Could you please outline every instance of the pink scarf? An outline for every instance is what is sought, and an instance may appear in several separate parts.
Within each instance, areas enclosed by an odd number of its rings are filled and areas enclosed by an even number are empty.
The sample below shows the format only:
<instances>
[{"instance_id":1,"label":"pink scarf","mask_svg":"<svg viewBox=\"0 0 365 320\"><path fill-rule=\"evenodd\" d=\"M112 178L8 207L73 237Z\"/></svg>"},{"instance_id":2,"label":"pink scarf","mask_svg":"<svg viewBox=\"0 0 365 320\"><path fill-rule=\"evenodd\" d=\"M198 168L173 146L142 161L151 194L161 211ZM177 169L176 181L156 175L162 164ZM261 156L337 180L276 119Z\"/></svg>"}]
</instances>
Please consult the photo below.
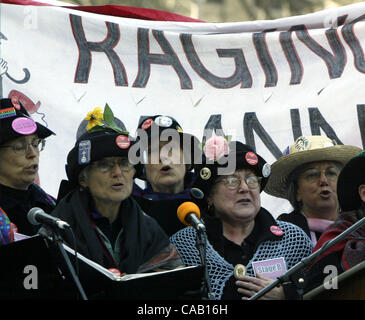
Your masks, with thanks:
<instances>
[{"instance_id":1,"label":"pink scarf","mask_svg":"<svg viewBox=\"0 0 365 320\"><path fill-rule=\"evenodd\" d=\"M330 220L314 218L307 218L308 225L310 230L311 238L314 247L316 245L317 241L316 237L315 232L319 232L323 233L334 221Z\"/></svg>"}]
</instances>

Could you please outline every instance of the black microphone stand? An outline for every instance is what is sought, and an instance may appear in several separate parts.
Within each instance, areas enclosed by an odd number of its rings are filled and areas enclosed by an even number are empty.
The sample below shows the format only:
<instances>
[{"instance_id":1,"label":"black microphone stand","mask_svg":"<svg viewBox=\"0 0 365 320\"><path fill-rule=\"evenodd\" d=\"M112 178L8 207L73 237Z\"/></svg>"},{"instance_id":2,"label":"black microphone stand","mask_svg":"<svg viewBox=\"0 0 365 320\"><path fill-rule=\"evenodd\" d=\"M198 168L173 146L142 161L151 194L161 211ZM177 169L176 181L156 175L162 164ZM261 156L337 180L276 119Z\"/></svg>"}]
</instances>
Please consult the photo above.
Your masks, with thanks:
<instances>
[{"instance_id":1,"label":"black microphone stand","mask_svg":"<svg viewBox=\"0 0 365 320\"><path fill-rule=\"evenodd\" d=\"M295 265L284 274L280 276L274 281L272 283L261 290L254 295L248 300L255 300L259 298L280 284L286 282L292 282L297 291L302 298L303 290L301 283L304 283L304 279L297 275L304 271L302 270L306 267L315 259L322 254L327 250L347 237L350 234L365 225L365 217L364 217L333 239L326 242L324 244L321 248L313 253L307 257L302 259L300 262Z\"/></svg>"},{"instance_id":2,"label":"black microphone stand","mask_svg":"<svg viewBox=\"0 0 365 320\"><path fill-rule=\"evenodd\" d=\"M204 269L204 275L202 283L201 291L203 300L215 300L214 295L211 290L210 278L209 277L207 265L206 260L206 252L207 236L205 230L199 229L195 231L197 232L196 243L197 249L199 250L201 262Z\"/></svg>"},{"instance_id":3,"label":"black microphone stand","mask_svg":"<svg viewBox=\"0 0 365 320\"><path fill-rule=\"evenodd\" d=\"M44 229L42 227L39 231L38 234L53 242L56 246L60 254L66 265L68 271L71 277L77 288L82 300L88 300L88 299L83 288L72 264L63 246L63 240L61 236L58 231L51 227L47 225L43 225Z\"/></svg>"}]
</instances>

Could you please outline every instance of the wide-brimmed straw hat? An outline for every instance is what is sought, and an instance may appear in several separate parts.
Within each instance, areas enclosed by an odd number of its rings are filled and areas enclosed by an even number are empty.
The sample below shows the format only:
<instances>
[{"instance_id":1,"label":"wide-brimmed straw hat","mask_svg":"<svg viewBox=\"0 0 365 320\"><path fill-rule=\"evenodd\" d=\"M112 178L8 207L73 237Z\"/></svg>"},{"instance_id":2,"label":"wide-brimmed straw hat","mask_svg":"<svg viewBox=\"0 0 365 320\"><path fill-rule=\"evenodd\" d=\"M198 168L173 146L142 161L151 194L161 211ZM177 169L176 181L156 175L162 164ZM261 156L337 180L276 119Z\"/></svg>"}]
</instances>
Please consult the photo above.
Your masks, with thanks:
<instances>
[{"instance_id":1,"label":"wide-brimmed straw hat","mask_svg":"<svg viewBox=\"0 0 365 320\"><path fill-rule=\"evenodd\" d=\"M284 155L272 164L270 177L264 191L269 194L276 197L287 199L288 178L295 169L307 163L322 161L329 161L338 162L344 165L352 158L359 153L362 149L356 146L344 145L339 145L327 137L323 136L302 136L297 139L293 145L289 147L284 151Z\"/></svg>"},{"instance_id":2,"label":"wide-brimmed straw hat","mask_svg":"<svg viewBox=\"0 0 365 320\"><path fill-rule=\"evenodd\" d=\"M365 184L365 151L363 151L349 161L342 170L339 176L337 184L337 191L340 208L344 211L354 210L360 208L362 201L360 197L358 188L361 184Z\"/></svg>"}]
</instances>

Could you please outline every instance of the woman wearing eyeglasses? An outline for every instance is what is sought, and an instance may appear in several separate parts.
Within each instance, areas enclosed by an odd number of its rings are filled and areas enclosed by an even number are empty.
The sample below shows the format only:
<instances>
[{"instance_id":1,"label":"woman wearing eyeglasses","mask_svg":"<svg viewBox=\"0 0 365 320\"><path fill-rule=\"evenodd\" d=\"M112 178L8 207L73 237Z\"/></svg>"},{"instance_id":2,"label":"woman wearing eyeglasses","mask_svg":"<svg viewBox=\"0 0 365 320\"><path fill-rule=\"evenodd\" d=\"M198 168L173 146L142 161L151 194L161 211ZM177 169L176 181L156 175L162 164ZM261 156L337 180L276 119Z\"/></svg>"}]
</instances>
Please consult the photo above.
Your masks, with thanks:
<instances>
[{"instance_id":1,"label":"woman wearing eyeglasses","mask_svg":"<svg viewBox=\"0 0 365 320\"><path fill-rule=\"evenodd\" d=\"M310 240L300 228L284 222L277 222L270 213L261 206L260 194L264 187L270 174L270 165L249 146L236 141L228 142L222 137L213 137L207 141L204 147L204 160L202 164L194 167L196 181L192 189L192 196L198 200L206 227L208 243L207 248L207 262L212 289L216 299L244 299L249 298L266 286L275 278L293 266L303 258L311 253L312 247ZM190 227L177 233L170 238L177 248L185 264L200 264L199 254L195 247L196 231ZM263 298L268 299L283 299L289 296L289 287L279 287L266 294Z\"/></svg>"},{"instance_id":2,"label":"woman wearing eyeglasses","mask_svg":"<svg viewBox=\"0 0 365 320\"><path fill-rule=\"evenodd\" d=\"M272 172L269 181L265 188L265 192L276 197L287 199L294 209L292 212L282 214L277 218L280 220L290 222L302 228L312 240L314 247L321 235L326 228L335 221L339 213L339 207L337 195L337 183L338 177L344 165L362 150L356 146L337 145L330 139L324 136L311 136L305 137L303 136L298 138L292 146L287 148L283 156L276 161L272 166Z\"/></svg>"},{"instance_id":3,"label":"woman wearing eyeglasses","mask_svg":"<svg viewBox=\"0 0 365 320\"><path fill-rule=\"evenodd\" d=\"M9 221L15 225L13 229L23 234L30 235L36 234L39 228L29 223L27 219L27 213L33 207L40 207L46 212L50 213L53 209L55 205L55 199L50 196L35 183L38 176L39 164L39 156L44 147L45 139L54 133L50 130L37 122L33 121L25 109L18 102L14 105L10 99L1 99L0 104L0 211L2 215L7 217Z\"/></svg>"},{"instance_id":4,"label":"woman wearing eyeglasses","mask_svg":"<svg viewBox=\"0 0 365 320\"><path fill-rule=\"evenodd\" d=\"M116 268L122 273L137 273L154 270L158 267L171 269L182 263L174 247L170 244L167 236L154 219L146 215L131 195L134 177L138 176L140 172L140 164L133 165L128 158L129 149L137 142L128 133L117 128L113 120L109 117L104 120L101 112L99 125L90 126L90 130L78 138L74 148L68 153L66 171L68 179L61 184L57 207L51 214L69 223L75 235L77 251L86 257L107 268ZM74 247L74 241L71 233L65 230L63 238L69 246ZM95 117L90 117L91 124Z\"/></svg>"}]
</instances>

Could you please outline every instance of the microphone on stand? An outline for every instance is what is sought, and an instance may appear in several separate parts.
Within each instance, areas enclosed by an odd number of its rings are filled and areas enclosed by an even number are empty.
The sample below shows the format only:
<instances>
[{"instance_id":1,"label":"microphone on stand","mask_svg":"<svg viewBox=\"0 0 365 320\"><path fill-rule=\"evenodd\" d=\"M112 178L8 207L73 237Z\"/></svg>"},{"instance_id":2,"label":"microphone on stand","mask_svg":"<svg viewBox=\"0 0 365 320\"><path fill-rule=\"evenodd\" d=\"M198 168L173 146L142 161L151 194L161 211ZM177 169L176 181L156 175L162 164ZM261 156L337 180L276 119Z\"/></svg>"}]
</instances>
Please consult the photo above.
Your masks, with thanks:
<instances>
[{"instance_id":1,"label":"microphone on stand","mask_svg":"<svg viewBox=\"0 0 365 320\"><path fill-rule=\"evenodd\" d=\"M44 212L41 208L35 207L31 209L30 209L27 215L28 220L32 225L36 225L43 224L47 225L61 229L71 229L70 225L66 222L52 216Z\"/></svg>"},{"instance_id":2,"label":"microphone on stand","mask_svg":"<svg viewBox=\"0 0 365 320\"><path fill-rule=\"evenodd\" d=\"M201 290L203 300L204 299L214 300L214 294L212 291L206 258L206 251L207 241L206 228L204 224L200 219L200 209L195 203L191 202L184 202L178 207L177 212L178 219L184 224L193 227L197 232L196 237L196 245L199 251L202 266L204 267L204 278Z\"/></svg>"},{"instance_id":3,"label":"microphone on stand","mask_svg":"<svg viewBox=\"0 0 365 320\"><path fill-rule=\"evenodd\" d=\"M200 210L198 206L195 203L191 202L184 202L178 207L177 212L178 219L184 224L190 226L194 227L198 232L205 232L206 230L204 223L200 220Z\"/></svg>"}]
</instances>

